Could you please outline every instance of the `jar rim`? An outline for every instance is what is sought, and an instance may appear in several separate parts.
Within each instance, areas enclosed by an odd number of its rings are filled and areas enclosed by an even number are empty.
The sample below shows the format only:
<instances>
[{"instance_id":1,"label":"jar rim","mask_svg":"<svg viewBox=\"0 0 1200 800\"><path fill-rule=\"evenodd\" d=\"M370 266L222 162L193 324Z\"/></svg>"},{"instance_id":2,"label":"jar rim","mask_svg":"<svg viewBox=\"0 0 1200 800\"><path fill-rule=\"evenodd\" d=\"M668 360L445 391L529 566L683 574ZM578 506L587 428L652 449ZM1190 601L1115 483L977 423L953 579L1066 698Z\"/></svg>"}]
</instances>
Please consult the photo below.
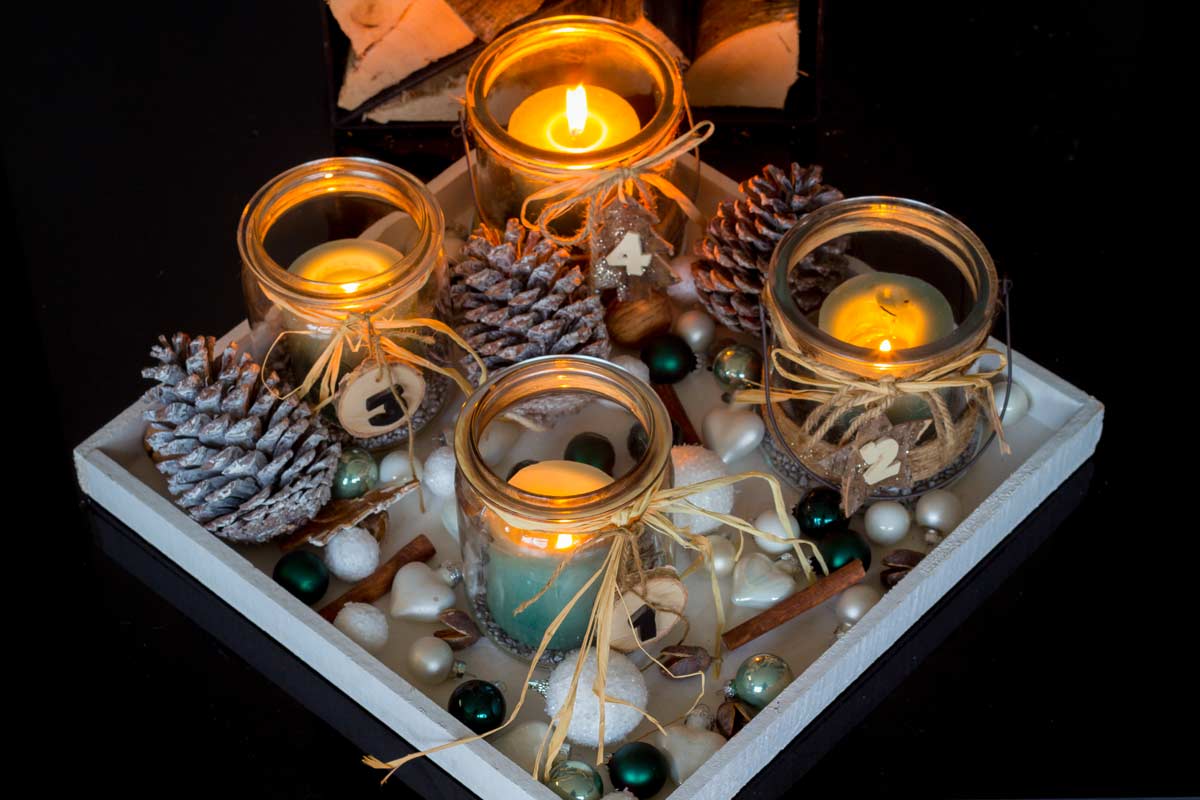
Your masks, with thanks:
<instances>
[{"instance_id":1,"label":"jar rim","mask_svg":"<svg viewBox=\"0 0 1200 800\"><path fill-rule=\"evenodd\" d=\"M988 335L996 313L999 279L992 257L976 234L958 219L939 209L916 200L887 196L863 196L836 201L807 214L780 239L770 259L765 291L767 305L779 310L785 321L809 343L851 363L868 364L875 368L901 371L918 367L931 360L942 358L948 353L978 347ZM788 287L788 272L791 266L806 257L822 245L841 236L869 231L898 233L917 240L935 249L956 266L974 293L975 301L962 321L946 336L920 346L893 350L886 362L881 362L877 350L843 341L822 330L801 311Z\"/></svg>"},{"instance_id":2,"label":"jar rim","mask_svg":"<svg viewBox=\"0 0 1200 800\"><path fill-rule=\"evenodd\" d=\"M487 504L518 518L536 519L550 517L565 525L604 520L643 494L660 486L671 461L671 420L660 398L648 384L618 365L597 357L576 355L550 355L530 359L494 374L465 400L455 427L454 448L459 474ZM486 465L477 445L486 428L507 409L552 386L562 391L590 394L621 404L647 431L649 443L645 453L628 472L597 490L577 495L554 497L527 492L509 484Z\"/></svg>"},{"instance_id":3,"label":"jar rim","mask_svg":"<svg viewBox=\"0 0 1200 800\"><path fill-rule=\"evenodd\" d=\"M657 147L665 136L673 136L683 113L684 96L681 74L675 61L657 43L631 27L611 19L582 15L560 15L532 22L513 29L494 40L475 60L468 74L466 85L466 116L470 128L489 145L490 149L528 168L554 174L569 174L636 157ZM580 154L560 153L535 147L512 136L491 113L486 101L493 82L511 60L518 58L517 48L526 49L532 45L529 39L551 39L563 34L584 31L635 47L644 53L663 92L654 115L634 136L611 146Z\"/></svg>"},{"instance_id":4,"label":"jar rim","mask_svg":"<svg viewBox=\"0 0 1200 800\"><path fill-rule=\"evenodd\" d=\"M437 267L437 255L443 247L445 224L443 210L424 183L407 171L379 160L362 157L326 157L299 164L276 175L261 186L243 209L237 232L237 244L242 260L262 284L308 306L342 309L348 305L367 307L400 300L418 291ZM284 214L305 202L335 192L379 199L409 213L418 224L419 235L415 245L385 271L360 281L356 292L329 293L331 283L300 277L275 261L266 251L265 240L268 231Z\"/></svg>"}]
</instances>

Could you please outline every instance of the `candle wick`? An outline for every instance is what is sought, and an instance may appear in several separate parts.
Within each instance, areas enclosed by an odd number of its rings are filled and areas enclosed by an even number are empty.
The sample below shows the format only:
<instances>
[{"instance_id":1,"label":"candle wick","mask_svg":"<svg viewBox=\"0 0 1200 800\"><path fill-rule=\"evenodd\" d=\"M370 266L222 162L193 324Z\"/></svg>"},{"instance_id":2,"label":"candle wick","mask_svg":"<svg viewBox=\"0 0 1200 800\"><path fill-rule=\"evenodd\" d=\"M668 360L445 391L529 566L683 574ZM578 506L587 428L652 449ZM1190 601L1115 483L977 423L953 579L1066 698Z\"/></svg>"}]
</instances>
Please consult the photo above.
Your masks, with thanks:
<instances>
[{"instance_id":1,"label":"candle wick","mask_svg":"<svg viewBox=\"0 0 1200 800\"><path fill-rule=\"evenodd\" d=\"M891 316L896 317L897 315L896 313L892 312L887 308L881 304L879 304L879 308L886 313Z\"/></svg>"}]
</instances>

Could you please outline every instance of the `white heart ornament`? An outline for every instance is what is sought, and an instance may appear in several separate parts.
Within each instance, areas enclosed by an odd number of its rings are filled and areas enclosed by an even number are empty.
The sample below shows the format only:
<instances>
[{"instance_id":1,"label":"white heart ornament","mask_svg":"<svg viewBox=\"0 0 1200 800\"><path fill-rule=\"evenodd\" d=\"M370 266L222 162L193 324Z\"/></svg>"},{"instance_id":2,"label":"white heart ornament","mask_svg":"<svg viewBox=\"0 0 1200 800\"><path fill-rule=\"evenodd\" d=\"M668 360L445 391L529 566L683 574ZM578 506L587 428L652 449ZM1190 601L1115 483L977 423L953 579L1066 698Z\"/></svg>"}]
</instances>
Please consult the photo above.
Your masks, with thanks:
<instances>
[{"instance_id":1,"label":"white heart ornament","mask_svg":"<svg viewBox=\"0 0 1200 800\"><path fill-rule=\"evenodd\" d=\"M765 431L763 420L757 413L748 410L719 407L704 417L702 424L702 433L707 447L717 453L725 464L732 463L752 453L762 441Z\"/></svg>"},{"instance_id":2,"label":"white heart ornament","mask_svg":"<svg viewBox=\"0 0 1200 800\"><path fill-rule=\"evenodd\" d=\"M764 553L751 553L745 556L736 564L733 574L732 601L735 605L758 609L767 609L794 593L797 587L792 577L781 569Z\"/></svg>"},{"instance_id":3,"label":"white heart ornament","mask_svg":"<svg viewBox=\"0 0 1200 800\"><path fill-rule=\"evenodd\" d=\"M427 622L436 622L441 612L452 607L455 599L454 590L436 572L423 562L411 562L398 569L392 583L390 612L393 617L412 621Z\"/></svg>"}]
</instances>

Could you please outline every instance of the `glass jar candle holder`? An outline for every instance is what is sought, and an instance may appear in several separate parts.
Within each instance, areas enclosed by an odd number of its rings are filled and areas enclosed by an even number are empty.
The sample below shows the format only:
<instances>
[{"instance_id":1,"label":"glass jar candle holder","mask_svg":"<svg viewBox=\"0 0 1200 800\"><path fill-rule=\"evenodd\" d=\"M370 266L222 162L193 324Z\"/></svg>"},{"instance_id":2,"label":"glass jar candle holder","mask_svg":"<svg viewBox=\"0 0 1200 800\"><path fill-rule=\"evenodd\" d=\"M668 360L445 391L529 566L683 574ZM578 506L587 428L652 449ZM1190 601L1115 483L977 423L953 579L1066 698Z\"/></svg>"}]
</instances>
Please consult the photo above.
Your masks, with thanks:
<instances>
[{"instance_id":1,"label":"glass jar candle holder","mask_svg":"<svg viewBox=\"0 0 1200 800\"><path fill-rule=\"evenodd\" d=\"M456 488L465 588L470 610L481 631L506 651L531 662L550 624L571 600L601 569L615 540L602 534L611 528L610 517L648 492L671 487L671 424L665 407L649 386L611 362L584 356L549 356L528 360L491 378L468 398L457 421L454 444L457 462ZM525 403L544 403L550 398L591 404L564 428L524 435L521 446L508 453L507 460L522 459L510 467L489 467L481 453L480 442L490 425L499 424ZM578 432L580 421L622 443L632 425L640 425L647 445L635 461L621 450L610 467L611 477L595 467L561 460L567 440ZM545 665L556 663L570 650L580 647L599 589L598 577L567 614L540 660ZM664 568L666 553L653 532L643 531L637 541L642 577ZM665 632L663 610L651 611L660 634ZM544 457L531 467L526 460L531 455ZM545 589L545 594L524 608L519 608ZM634 618L643 623L638 608L630 609ZM638 639L658 638L642 630ZM621 621L614 621L614 631L620 634Z\"/></svg>"},{"instance_id":2,"label":"glass jar candle holder","mask_svg":"<svg viewBox=\"0 0 1200 800\"><path fill-rule=\"evenodd\" d=\"M871 470L875 448L849 458L838 458L864 409L875 409L876 429L908 427L916 436L907 444L905 481L884 481L870 487L870 497L916 494L952 479L970 460L982 440L990 400L978 386L950 386L956 377L973 371L997 313L999 282L993 261L979 238L956 218L916 201L886 197L861 197L835 202L806 216L780 240L772 256L764 292L764 309L771 323L764 369L767 428L764 451L777 471L802 489L816 481L842 487L848 470ZM842 280L815 311L805 315L795 299L810 278L813 257L842 263ZM829 396L855 380L847 390L869 401L827 413ZM923 380L932 380L929 391L897 391L896 386L916 387ZM803 360L780 359L777 348L798 353Z\"/></svg>"},{"instance_id":3,"label":"glass jar candle holder","mask_svg":"<svg viewBox=\"0 0 1200 800\"><path fill-rule=\"evenodd\" d=\"M416 318L438 318L447 278L443 213L426 187L411 174L388 164L366 158L325 158L299 165L269 180L250 200L241 216L237 237L242 263L242 282L249 320L257 342L273 343L271 364L298 386L317 364L344 323L369 320L374 324ZM418 430L437 413L452 387L446 375L409 365L389 364L389 373L380 372L381 385L357 392L354 409L331 403L329 411L363 447L384 447L406 439L410 429ZM356 331L347 338L336 364L344 388L358 366L371 357L371 350ZM396 338L407 351L440 364L446 362L445 344L435 339ZM401 408L392 401L392 386L416 408ZM316 400L317 387L313 388L308 399Z\"/></svg>"},{"instance_id":4,"label":"glass jar candle holder","mask_svg":"<svg viewBox=\"0 0 1200 800\"><path fill-rule=\"evenodd\" d=\"M520 216L525 198L555 183L644 158L662 150L680 134L686 115L682 78L674 60L659 46L630 27L611 20L584 16L559 16L526 24L494 40L474 62L466 82L466 125L474 141L471 168L479 210L485 224L502 231L507 219ZM669 242L678 240L685 217L673 203L658 202L659 231ZM697 180L685 181L674 159L653 168L690 196L694 196ZM574 232L581 217L566 215L554 224L555 231ZM527 218L534 219L540 209L532 203ZM573 91L571 104L587 103L568 109L568 91Z\"/></svg>"}]
</instances>

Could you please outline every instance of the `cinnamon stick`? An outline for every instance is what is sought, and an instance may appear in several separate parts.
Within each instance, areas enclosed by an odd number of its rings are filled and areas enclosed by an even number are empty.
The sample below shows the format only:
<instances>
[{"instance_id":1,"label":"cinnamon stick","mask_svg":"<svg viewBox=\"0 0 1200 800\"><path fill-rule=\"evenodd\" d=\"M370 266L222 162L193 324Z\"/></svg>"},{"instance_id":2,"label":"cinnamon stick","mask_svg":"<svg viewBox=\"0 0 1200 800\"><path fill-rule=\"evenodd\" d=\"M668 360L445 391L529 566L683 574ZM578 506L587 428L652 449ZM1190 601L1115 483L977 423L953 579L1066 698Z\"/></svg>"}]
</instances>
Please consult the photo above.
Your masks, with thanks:
<instances>
[{"instance_id":1,"label":"cinnamon stick","mask_svg":"<svg viewBox=\"0 0 1200 800\"><path fill-rule=\"evenodd\" d=\"M811 609L865 578L865 573L861 560L855 559L803 590L786 598L777 604L723 634L722 641L727 649L734 650L783 624L804 612Z\"/></svg>"},{"instance_id":2,"label":"cinnamon stick","mask_svg":"<svg viewBox=\"0 0 1200 800\"><path fill-rule=\"evenodd\" d=\"M382 597L390 591L393 579L401 567L408 563L416 561L427 561L435 555L436 551L431 542L424 534L420 534L395 553L392 557L378 567L371 575L357 583L342 595L319 610L320 615L331 621L345 605L352 602L371 603Z\"/></svg>"},{"instance_id":3,"label":"cinnamon stick","mask_svg":"<svg viewBox=\"0 0 1200 800\"><path fill-rule=\"evenodd\" d=\"M664 404L670 416L679 426L684 443L690 445L704 445L682 405L673 385L669 384L651 384Z\"/></svg>"}]
</instances>

